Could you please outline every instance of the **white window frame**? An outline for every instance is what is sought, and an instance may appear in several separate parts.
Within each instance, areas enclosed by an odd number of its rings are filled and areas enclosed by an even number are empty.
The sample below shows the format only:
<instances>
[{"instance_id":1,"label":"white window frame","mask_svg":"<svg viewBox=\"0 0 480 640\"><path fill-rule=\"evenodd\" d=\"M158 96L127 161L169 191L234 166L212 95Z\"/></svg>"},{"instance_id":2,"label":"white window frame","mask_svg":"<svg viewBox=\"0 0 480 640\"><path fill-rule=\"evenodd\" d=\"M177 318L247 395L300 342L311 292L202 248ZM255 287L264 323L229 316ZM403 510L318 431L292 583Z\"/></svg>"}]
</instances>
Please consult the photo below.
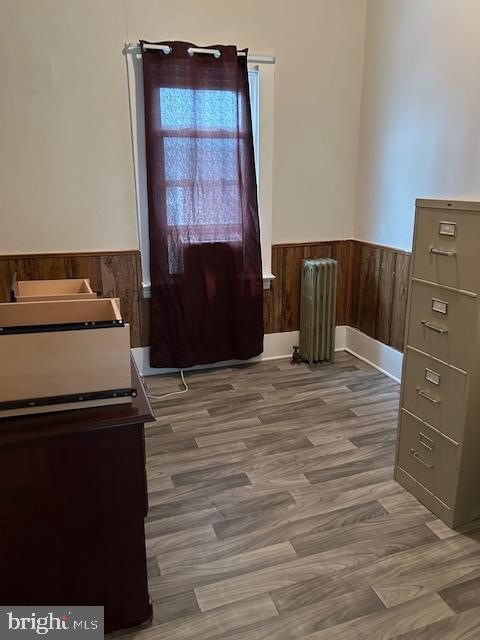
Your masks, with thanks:
<instances>
[{"instance_id":1,"label":"white window frame","mask_svg":"<svg viewBox=\"0 0 480 640\"><path fill-rule=\"evenodd\" d=\"M259 120L260 116L259 109L259 94L260 72L258 65L249 64L248 67L250 102L252 121L252 129L255 161L255 165L257 188L259 190L260 179L259 172L259 155L260 147L259 134L260 124Z\"/></svg>"},{"instance_id":2,"label":"white window frame","mask_svg":"<svg viewBox=\"0 0 480 640\"><path fill-rule=\"evenodd\" d=\"M252 119L256 124L254 128L254 141L259 208L260 229L263 272L263 287L268 290L273 277L271 270L272 204L273 144L273 102L274 64L248 64L250 84ZM137 210L138 229L141 257L143 298L149 298L151 289L150 272L150 257L146 159L145 138L144 103L142 57L139 48L128 48L126 51L131 127L132 150ZM257 82L251 82L256 76Z\"/></svg>"}]
</instances>

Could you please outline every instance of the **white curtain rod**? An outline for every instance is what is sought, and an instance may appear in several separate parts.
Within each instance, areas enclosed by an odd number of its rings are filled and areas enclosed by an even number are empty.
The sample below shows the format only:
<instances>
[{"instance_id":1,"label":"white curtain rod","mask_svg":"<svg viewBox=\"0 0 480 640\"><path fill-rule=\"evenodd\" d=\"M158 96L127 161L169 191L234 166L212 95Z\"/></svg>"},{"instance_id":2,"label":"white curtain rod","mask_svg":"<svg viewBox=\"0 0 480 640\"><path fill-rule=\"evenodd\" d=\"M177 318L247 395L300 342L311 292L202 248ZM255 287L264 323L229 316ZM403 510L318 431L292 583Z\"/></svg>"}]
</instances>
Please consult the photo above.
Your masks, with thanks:
<instances>
[{"instance_id":1,"label":"white curtain rod","mask_svg":"<svg viewBox=\"0 0 480 640\"><path fill-rule=\"evenodd\" d=\"M255 54L248 54L248 62L263 64L275 64L275 56L270 56ZM210 54L217 58L221 56L220 50L216 49L190 47L187 51L191 55L198 53ZM127 42L125 45L125 53L135 53L140 56L141 54L141 48L139 43L131 43ZM167 45L145 44L143 48L157 50L161 50L168 55L171 51L171 47ZM236 54L239 56L246 56L245 52L240 51Z\"/></svg>"}]
</instances>

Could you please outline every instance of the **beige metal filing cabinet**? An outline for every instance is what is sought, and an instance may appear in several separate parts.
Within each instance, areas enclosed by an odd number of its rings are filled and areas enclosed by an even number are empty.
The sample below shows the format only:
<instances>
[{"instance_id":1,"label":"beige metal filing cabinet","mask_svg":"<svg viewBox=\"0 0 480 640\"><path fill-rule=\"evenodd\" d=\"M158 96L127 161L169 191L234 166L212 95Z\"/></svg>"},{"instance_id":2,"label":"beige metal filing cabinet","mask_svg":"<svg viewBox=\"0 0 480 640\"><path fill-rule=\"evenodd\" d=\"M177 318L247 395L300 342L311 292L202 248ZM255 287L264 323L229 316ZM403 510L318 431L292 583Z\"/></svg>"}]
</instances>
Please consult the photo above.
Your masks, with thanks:
<instances>
[{"instance_id":1,"label":"beige metal filing cabinet","mask_svg":"<svg viewBox=\"0 0 480 640\"><path fill-rule=\"evenodd\" d=\"M417 200L413 251L409 290L395 478L443 521L454 527L480 516L480 202L433 200Z\"/></svg>"}]
</instances>

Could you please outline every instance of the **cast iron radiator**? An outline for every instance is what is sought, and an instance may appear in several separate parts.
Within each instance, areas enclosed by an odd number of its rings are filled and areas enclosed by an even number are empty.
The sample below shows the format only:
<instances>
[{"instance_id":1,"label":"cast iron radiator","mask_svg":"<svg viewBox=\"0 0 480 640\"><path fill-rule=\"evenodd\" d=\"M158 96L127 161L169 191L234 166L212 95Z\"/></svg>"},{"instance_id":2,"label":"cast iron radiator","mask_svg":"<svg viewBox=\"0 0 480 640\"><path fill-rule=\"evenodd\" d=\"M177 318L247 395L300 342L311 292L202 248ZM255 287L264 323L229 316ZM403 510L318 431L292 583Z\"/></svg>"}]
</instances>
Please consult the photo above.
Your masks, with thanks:
<instances>
[{"instance_id":1,"label":"cast iron radiator","mask_svg":"<svg viewBox=\"0 0 480 640\"><path fill-rule=\"evenodd\" d=\"M336 303L337 261L329 258L303 260L301 278L300 336L300 356L311 364L318 362L333 362L335 349Z\"/></svg>"}]
</instances>

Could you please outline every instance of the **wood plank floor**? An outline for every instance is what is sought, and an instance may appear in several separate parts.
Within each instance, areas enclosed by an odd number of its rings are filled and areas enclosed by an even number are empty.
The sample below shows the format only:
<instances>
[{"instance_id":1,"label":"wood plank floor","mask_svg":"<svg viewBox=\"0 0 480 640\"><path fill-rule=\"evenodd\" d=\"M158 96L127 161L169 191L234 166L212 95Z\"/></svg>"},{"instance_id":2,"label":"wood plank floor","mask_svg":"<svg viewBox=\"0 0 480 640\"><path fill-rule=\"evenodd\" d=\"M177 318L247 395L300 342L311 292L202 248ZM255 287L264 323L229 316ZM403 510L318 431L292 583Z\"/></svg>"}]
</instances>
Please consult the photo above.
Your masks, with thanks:
<instances>
[{"instance_id":1,"label":"wood plank floor","mask_svg":"<svg viewBox=\"0 0 480 640\"><path fill-rule=\"evenodd\" d=\"M187 374L190 392L154 402L157 420L146 428L146 442L150 508L146 523L149 580L154 609L153 625L128 637L165 640L293 640L457 640L480 639L480 521L453 533L392 479L399 391L398 385L352 356L340 353L334 366L294 367L285 360ZM161 395L179 389L178 375L147 378L150 394Z\"/></svg>"}]
</instances>

